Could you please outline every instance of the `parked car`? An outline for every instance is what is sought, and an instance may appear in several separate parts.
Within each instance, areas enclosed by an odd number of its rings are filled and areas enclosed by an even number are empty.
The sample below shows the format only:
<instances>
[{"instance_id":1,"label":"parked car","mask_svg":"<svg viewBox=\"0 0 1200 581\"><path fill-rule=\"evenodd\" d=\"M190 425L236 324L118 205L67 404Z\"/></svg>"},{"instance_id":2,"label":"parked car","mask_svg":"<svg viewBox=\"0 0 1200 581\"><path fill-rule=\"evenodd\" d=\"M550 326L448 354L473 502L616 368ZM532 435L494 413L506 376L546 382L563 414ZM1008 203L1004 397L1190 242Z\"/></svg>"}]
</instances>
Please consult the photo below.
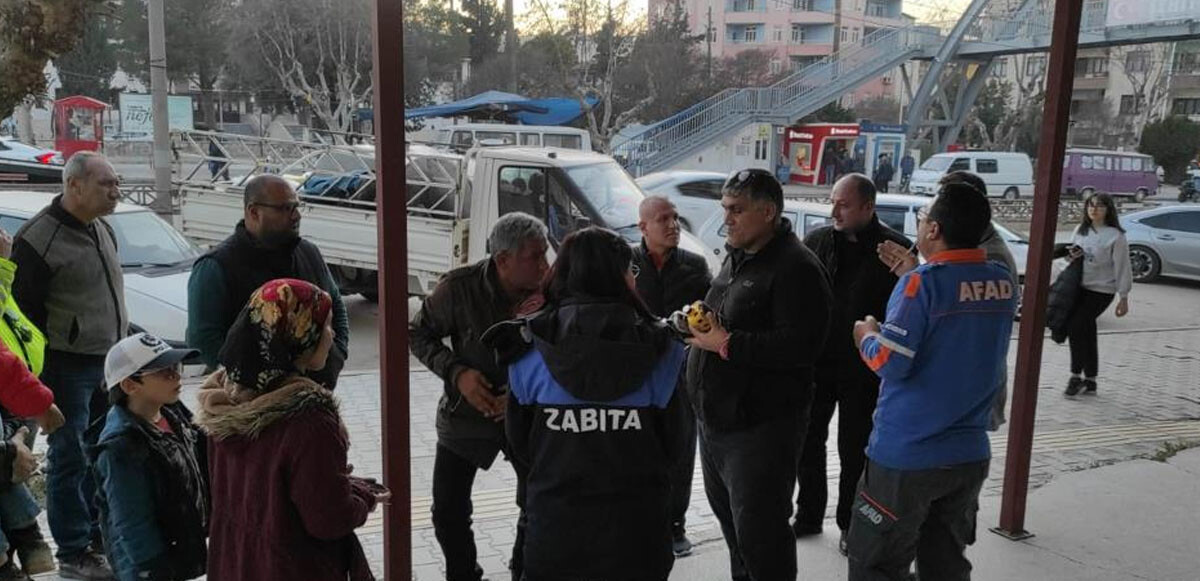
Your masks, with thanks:
<instances>
[{"instance_id":1,"label":"parked car","mask_svg":"<svg viewBox=\"0 0 1200 581\"><path fill-rule=\"evenodd\" d=\"M1016 199L1033 195L1033 175L1032 164L1027 154L1011 152L964 151L935 154L926 160L914 171L909 184L909 192L931 196L936 194L938 181L946 174L953 171L963 170L976 173L988 184L987 196L1000 196L1006 199Z\"/></svg>"},{"instance_id":2,"label":"parked car","mask_svg":"<svg viewBox=\"0 0 1200 581\"><path fill-rule=\"evenodd\" d=\"M789 219L793 225L796 233L801 239L811 231L831 223L832 206L828 204L822 204L786 199L784 203L783 216ZM696 233L705 248L714 256L723 261L726 252L725 243L727 228L724 222L724 212L720 211L713 214Z\"/></svg>"},{"instance_id":3,"label":"parked car","mask_svg":"<svg viewBox=\"0 0 1200 581\"><path fill-rule=\"evenodd\" d=\"M1127 232L1134 280L1138 282L1152 282L1163 276L1200 280L1200 207L1189 205L1174 205L1139 211L1122 216L1119 220Z\"/></svg>"},{"instance_id":4,"label":"parked car","mask_svg":"<svg viewBox=\"0 0 1200 581\"><path fill-rule=\"evenodd\" d=\"M1101 192L1116 196L1131 196L1139 203L1148 196L1157 194L1159 182L1156 165L1151 157L1143 154L1092 149L1067 149L1064 158L1062 188L1067 195L1085 198L1096 192Z\"/></svg>"},{"instance_id":5,"label":"parked car","mask_svg":"<svg viewBox=\"0 0 1200 581\"><path fill-rule=\"evenodd\" d=\"M34 183L61 183L64 158L59 152L28 145L9 137L0 137L0 181Z\"/></svg>"},{"instance_id":6,"label":"parked car","mask_svg":"<svg viewBox=\"0 0 1200 581\"><path fill-rule=\"evenodd\" d=\"M187 287L193 262L201 255L201 250L148 208L120 202L113 214L104 218L114 229L124 276L125 301L131 323L131 332L147 331L176 346L184 345L187 322ZM30 218L49 204L55 195L47 192L0 192L0 226L12 236Z\"/></svg>"},{"instance_id":7,"label":"parked car","mask_svg":"<svg viewBox=\"0 0 1200 581\"><path fill-rule=\"evenodd\" d=\"M720 203L722 188L727 178L726 174L706 171L673 170L652 173L636 179L637 183L647 194L665 196L675 204L680 218L681 225L685 230L695 233L697 228L703 225L715 213L721 209Z\"/></svg>"}]
</instances>

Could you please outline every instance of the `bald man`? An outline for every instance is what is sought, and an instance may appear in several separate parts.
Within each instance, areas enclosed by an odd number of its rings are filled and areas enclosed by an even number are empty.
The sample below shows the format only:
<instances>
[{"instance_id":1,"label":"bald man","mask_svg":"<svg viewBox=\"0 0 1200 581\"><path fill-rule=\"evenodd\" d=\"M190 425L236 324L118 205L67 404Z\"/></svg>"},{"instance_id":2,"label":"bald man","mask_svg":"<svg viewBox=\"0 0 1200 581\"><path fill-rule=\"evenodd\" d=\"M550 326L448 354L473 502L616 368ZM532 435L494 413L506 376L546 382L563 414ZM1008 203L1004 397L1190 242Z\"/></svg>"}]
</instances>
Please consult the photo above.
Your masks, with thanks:
<instances>
[{"instance_id":1,"label":"bald man","mask_svg":"<svg viewBox=\"0 0 1200 581\"><path fill-rule=\"evenodd\" d=\"M711 276L704 257L678 248L681 227L675 206L668 199L657 196L649 196L642 201L639 210L639 228L642 234L642 241L634 250L634 263L637 267L636 284L639 295L656 316L663 317L685 305L704 298L710 288ZM672 490L671 512L673 531L673 549L677 557L691 553L692 545L684 533L685 513L689 504L696 449L696 431L694 413L689 402L683 401L684 405L676 406L686 417L682 422L684 437L679 443L678 456L680 460L672 472L671 482ZM686 398L686 390L681 387L675 391L677 397Z\"/></svg>"},{"instance_id":2,"label":"bald man","mask_svg":"<svg viewBox=\"0 0 1200 581\"><path fill-rule=\"evenodd\" d=\"M325 368L308 375L332 390L348 355L349 322L339 289L317 247L299 236L301 203L291 184L277 175L260 175L247 182L244 191L244 216L232 235L195 263L189 282L187 341L190 347L200 350L201 358L210 370L218 367L218 356L228 330L255 290L268 281L279 278L295 278L313 283L330 294L333 299L333 323L335 341Z\"/></svg>"}]
</instances>

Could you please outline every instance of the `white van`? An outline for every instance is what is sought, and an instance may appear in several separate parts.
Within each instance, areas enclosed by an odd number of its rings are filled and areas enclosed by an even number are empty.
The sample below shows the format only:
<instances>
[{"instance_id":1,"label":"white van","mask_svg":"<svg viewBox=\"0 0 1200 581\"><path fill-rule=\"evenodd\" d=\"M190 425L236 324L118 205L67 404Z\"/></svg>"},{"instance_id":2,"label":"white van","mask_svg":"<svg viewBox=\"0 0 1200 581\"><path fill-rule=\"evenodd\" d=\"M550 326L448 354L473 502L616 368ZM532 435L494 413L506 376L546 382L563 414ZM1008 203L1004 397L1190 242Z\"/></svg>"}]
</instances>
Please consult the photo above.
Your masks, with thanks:
<instances>
[{"instance_id":1,"label":"white van","mask_svg":"<svg viewBox=\"0 0 1200 581\"><path fill-rule=\"evenodd\" d=\"M911 193L931 196L936 194L938 181L946 174L953 171L964 170L977 174L987 185L989 196L999 196L1009 200L1033 196L1033 184L1032 163L1025 153L1008 152L963 151L936 154L927 159L912 175L909 187Z\"/></svg>"},{"instance_id":2,"label":"white van","mask_svg":"<svg viewBox=\"0 0 1200 581\"><path fill-rule=\"evenodd\" d=\"M445 127L437 131L435 139L436 143L464 151L477 144L498 145L516 145L530 147L548 147L588 151L593 151L589 131L570 127L481 123L468 123Z\"/></svg>"}]
</instances>

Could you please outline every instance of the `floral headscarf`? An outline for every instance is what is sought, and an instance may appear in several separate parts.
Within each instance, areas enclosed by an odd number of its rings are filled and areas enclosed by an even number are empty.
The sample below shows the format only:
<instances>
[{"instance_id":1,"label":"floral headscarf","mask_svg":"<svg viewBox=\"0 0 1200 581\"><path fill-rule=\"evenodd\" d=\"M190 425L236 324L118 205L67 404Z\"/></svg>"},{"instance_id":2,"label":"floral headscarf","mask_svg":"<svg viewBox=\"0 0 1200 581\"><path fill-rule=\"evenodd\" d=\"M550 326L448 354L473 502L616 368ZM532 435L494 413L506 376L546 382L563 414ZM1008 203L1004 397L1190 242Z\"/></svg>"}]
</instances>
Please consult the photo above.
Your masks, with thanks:
<instances>
[{"instance_id":1,"label":"floral headscarf","mask_svg":"<svg viewBox=\"0 0 1200 581\"><path fill-rule=\"evenodd\" d=\"M311 283L294 279L276 279L266 283L254 293L233 324L219 355L219 361L225 368L229 379L242 387L262 393L275 389L279 380L298 373L294 361L319 343L325 322L332 307L331 296Z\"/></svg>"}]
</instances>

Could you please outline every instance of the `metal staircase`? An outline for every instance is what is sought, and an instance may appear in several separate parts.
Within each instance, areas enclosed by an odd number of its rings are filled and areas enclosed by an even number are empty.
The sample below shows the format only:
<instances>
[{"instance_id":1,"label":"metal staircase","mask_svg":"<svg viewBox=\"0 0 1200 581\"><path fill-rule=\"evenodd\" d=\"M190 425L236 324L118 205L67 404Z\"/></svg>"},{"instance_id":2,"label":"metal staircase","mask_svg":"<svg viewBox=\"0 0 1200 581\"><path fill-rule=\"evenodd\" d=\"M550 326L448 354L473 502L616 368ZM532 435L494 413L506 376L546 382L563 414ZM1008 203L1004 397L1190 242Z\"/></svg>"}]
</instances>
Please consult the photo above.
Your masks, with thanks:
<instances>
[{"instance_id":1,"label":"metal staircase","mask_svg":"<svg viewBox=\"0 0 1200 581\"><path fill-rule=\"evenodd\" d=\"M862 40L793 73L768 87L728 89L648 128L614 147L612 153L635 177L659 170L751 123L788 124L819 109L843 94L891 70L940 43L942 39L935 28L911 26L902 28L880 29Z\"/></svg>"}]
</instances>

